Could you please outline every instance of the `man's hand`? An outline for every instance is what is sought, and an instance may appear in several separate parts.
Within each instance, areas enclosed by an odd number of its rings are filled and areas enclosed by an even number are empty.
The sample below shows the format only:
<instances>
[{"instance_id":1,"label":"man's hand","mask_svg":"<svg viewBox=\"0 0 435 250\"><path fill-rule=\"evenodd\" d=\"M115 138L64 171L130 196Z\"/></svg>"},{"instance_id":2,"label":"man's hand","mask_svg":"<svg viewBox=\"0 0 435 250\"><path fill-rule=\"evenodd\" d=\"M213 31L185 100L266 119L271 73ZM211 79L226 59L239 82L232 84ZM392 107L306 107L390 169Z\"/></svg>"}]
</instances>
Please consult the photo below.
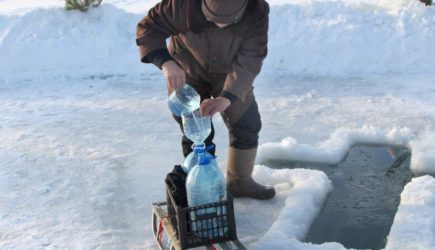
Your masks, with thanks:
<instances>
[{"instance_id":1,"label":"man's hand","mask_svg":"<svg viewBox=\"0 0 435 250\"><path fill-rule=\"evenodd\" d=\"M183 87L186 81L186 76L184 70L180 67L178 65L175 61L171 60L169 60L162 65L162 70L165 76L167 83L168 92L170 93L175 89Z\"/></svg>"},{"instance_id":2,"label":"man's hand","mask_svg":"<svg viewBox=\"0 0 435 250\"><path fill-rule=\"evenodd\" d=\"M204 118L204 116L210 115L210 117L213 117L216 112L222 112L226 110L231 104L230 100L226 98L222 97L218 97L214 99L205 99L201 104L201 114Z\"/></svg>"}]
</instances>

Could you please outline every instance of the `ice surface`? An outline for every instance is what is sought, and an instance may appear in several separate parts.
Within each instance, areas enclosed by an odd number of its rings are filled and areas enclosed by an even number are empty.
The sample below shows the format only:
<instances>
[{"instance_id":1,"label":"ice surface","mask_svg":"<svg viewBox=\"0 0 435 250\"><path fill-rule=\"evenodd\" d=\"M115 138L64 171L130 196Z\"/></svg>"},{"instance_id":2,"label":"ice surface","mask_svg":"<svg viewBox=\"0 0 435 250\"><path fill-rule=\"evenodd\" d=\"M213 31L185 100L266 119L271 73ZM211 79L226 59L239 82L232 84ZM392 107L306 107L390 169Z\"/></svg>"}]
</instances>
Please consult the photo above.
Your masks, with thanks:
<instances>
[{"instance_id":1,"label":"ice surface","mask_svg":"<svg viewBox=\"0 0 435 250\"><path fill-rule=\"evenodd\" d=\"M135 27L148 8L158 1L103 1L103 5L84 13L63 11L63 1L0 0L0 200L0 248L42 248L157 249L151 233L150 202L164 200L164 178L172 165L184 162L179 147L179 127L172 120L166 106L165 83L160 71L150 65L141 65L135 42ZM263 128L261 133L259 159L305 159L338 161L352 143L367 142L404 145L412 150L412 171L420 173L433 173L435 166L435 103L434 50L435 20L434 9L412 0L396 2L389 1L278 1L282 6L272 6L270 17L269 55L264 64L264 70L255 83L256 96L262 116ZM253 248L296 249L344 249L337 243L313 245L300 242L330 188L330 184L321 172L303 170L283 172L258 165L254 176L263 183L274 184L278 191L277 197L270 202L236 199L236 213L239 236L243 243ZM406 188L387 245L391 250L399 246L411 249L415 246L423 249L434 248L435 220L429 215L433 214L434 177L424 176L413 180ZM214 117L218 161L224 172L228 141L226 129L219 117Z\"/></svg>"}]
</instances>

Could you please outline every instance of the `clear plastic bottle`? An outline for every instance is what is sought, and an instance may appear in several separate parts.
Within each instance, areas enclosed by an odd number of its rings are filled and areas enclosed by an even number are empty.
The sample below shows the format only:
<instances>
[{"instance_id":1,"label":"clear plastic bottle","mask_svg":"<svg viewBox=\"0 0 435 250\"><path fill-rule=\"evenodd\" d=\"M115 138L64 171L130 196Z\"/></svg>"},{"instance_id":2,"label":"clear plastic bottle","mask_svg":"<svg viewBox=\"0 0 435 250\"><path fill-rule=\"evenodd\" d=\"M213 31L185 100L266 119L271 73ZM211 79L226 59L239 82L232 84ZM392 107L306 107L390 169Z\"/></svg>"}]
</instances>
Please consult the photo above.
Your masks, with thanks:
<instances>
[{"instance_id":1,"label":"clear plastic bottle","mask_svg":"<svg viewBox=\"0 0 435 250\"><path fill-rule=\"evenodd\" d=\"M200 97L194 88L187 84L186 83L183 87L175 90L169 95L168 100L168 104L169 108L174 115L179 116L186 112L190 112L195 110L199 108L200 104Z\"/></svg>"},{"instance_id":2,"label":"clear plastic bottle","mask_svg":"<svg viewBox=\"0 0 435 250\"><path fill-rule=\"evenodd\" d=\"M226 199L226 190L225 179L218 166L214 156L210 156L203 152L199 153L199 159L197 164L189 173L186 180L187 197L188 201L188 206L192 207L210 203L218 202ZM200 237L215 237L219 235L221 236L229 229L225 225L227 221L223 221L224 225L222 225L222 221L208 219L203 221L199 220L192 224L192 230ZM226 209L216 211L216 208L208 208L206 209L201 209L196 211L196 215L193 211L191 215L192 220L196 220L195 216L198 215L211 214L226 215ZM219 229L215 229L218 227L219 225Z\"/></svg>"},{"instance_id":3,"label":"clear plastic bottle","mask_svg":"<svg viewBox=\"0 0 435 250\"><path fill-rule=\"evenodd\" d=\"M195 110L183 113L182 116L182 123L185 136L189 138L194 144L198 145L203 144L205 140L211 132L211 121L209 116L202 117L199 108Z\"/></svg>"},{"instance_id":4,"label":"clear plastic bottle","mask_svg":"<svg viewBox=\"0 0 435 250\"><path fill-rule=\"evenodd\" d=\"M187 174L197 163L198 161L198 153L202 152L210 156L212 156L207 152L205 152L211 148L206 149L204 142L209 135L211 131L211 121L209 116L202 117L198 108L197 110L190 112L186 112L182 114L182 121L184 133L190 140L194 142L193 146L193 150L186 158L184 162L183 166Z\"/></svg>"}]
</instances>

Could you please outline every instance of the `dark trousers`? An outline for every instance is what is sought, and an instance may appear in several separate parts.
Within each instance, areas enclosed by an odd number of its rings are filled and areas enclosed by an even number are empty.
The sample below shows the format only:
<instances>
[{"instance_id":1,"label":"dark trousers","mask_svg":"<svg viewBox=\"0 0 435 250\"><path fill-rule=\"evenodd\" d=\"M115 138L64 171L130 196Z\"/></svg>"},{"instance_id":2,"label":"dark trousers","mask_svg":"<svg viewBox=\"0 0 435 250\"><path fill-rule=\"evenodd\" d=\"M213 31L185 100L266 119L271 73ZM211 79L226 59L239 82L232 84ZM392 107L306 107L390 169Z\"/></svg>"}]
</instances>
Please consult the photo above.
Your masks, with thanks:
<instances>
[{"instance_id":1,"label":"dark trousers","mask_svg":"<svg viewBox=\"0 0 435 250\"><path fill-rule=\"evenodd\" d=\"M238 149L252 149L258 146L259 131L261 130L261 118L258 110L258 106L254 98L252 98L252 102L242 114L232 115L224 112L221 114L224 122L229 132L229 137L230 147ZM181 139L183 153L185 157L192 152L192 148L193 142L183 135L182 140ZM212 122L212 129L210 134L205 141L206 146L215 145L213 142L214 134L214 127ZM205 99L210 98L210 94L200 89L198 89L193 86L201 96L201 102ZM178 122L182 131L183 131L182 122L182 118L173 115L174 119ZM215 153L215 148L209 151L213 156ZM238 100L230 105L240 105Z\"/></svg>"}]
</instances>

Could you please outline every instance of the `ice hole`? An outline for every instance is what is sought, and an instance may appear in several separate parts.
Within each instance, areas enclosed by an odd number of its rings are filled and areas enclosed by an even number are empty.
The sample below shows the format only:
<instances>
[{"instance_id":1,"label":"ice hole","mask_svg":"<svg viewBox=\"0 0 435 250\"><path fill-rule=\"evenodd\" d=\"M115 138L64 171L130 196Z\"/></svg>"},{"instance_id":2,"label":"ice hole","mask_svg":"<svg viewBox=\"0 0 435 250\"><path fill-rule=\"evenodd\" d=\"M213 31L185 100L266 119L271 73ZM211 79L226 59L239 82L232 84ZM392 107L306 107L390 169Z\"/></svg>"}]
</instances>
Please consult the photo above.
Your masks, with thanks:
<instances>
[{"instance_id":1,"label":"ice hole","mask_svg":"<svg viewBox=\"0 0 435 250\"><path fill-rule=\"evenodd\" d=\"M374 145L355 145L348 153L340 163L336 165L313 163L269 160L265 165L274 168L304 168L324 171L332 182L333 188L318 215L314 220L304 241L319 244L326 242L339 242L347 248L366 249L380 249L384 247L400 201L400 196L404 186L414 177L410 169L410 152L404 148Z\"/></svg>"}]
</instances>

